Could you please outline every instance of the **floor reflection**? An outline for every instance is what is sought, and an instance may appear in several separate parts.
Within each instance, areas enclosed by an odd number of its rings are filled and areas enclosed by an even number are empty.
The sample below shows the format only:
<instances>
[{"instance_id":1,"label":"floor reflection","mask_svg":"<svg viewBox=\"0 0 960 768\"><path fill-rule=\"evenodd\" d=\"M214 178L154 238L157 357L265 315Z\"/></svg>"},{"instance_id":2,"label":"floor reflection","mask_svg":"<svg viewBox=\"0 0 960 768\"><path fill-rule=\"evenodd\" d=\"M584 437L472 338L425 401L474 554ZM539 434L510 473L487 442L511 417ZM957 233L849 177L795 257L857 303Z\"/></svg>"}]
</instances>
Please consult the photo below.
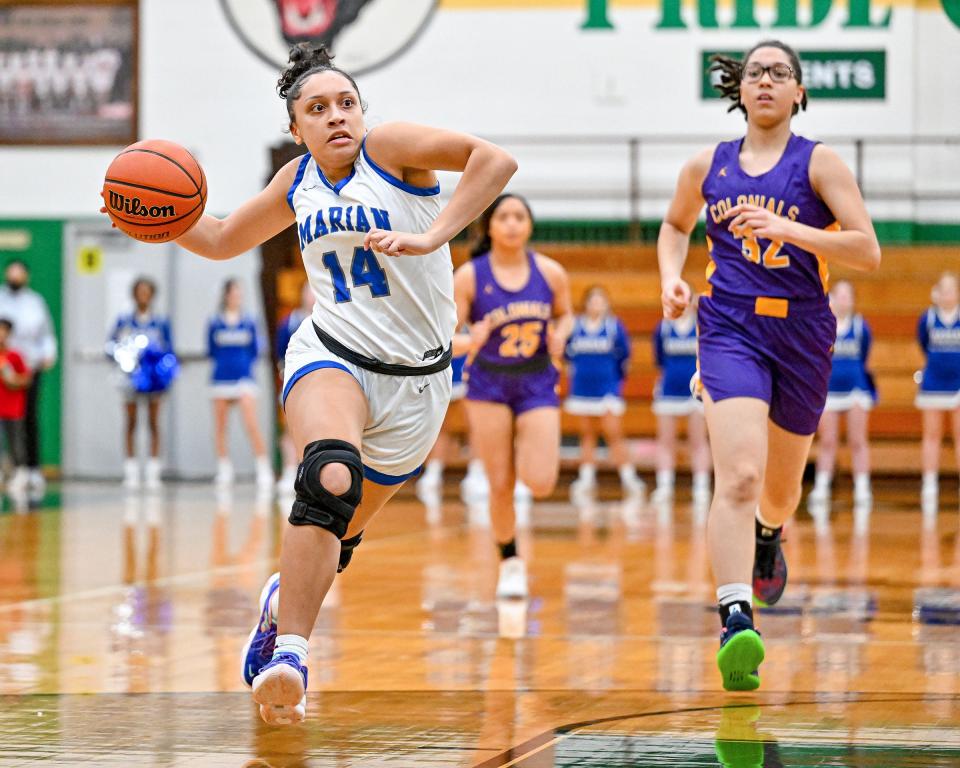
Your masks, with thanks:
<instances>
[{"instance_id":1,"label":"floor reflection","mask_svg":"<svg viewBox=\"0 0 960 768\"><path fill-rule=\"evenodd\" d=\"M820 517L802 514L787 533L791 584L779 605L757 612L768 650L761 691L747 699L721 693L713 662L719 629L707 556L705 508L615 498L533 504L519 540L531 572L529 600L496 601L497 556L485 512L441 499L438 511L402 497L372 525L350 568L335 581L311 641L309 717L304 727L276 732L261 725L239 678L238 654L257 611L256 595L275 566L285 511L242 488L221 496L209 488L172 486L157 494L125 495L105 486L68 485L57 507L0 517L0 763L167 765L400 766L839 765L960 765L960 538L955 517L942 515L925 525L919 511L878 490L875 506L857 509L841 497Z\"/></svg>"}]
</instances>

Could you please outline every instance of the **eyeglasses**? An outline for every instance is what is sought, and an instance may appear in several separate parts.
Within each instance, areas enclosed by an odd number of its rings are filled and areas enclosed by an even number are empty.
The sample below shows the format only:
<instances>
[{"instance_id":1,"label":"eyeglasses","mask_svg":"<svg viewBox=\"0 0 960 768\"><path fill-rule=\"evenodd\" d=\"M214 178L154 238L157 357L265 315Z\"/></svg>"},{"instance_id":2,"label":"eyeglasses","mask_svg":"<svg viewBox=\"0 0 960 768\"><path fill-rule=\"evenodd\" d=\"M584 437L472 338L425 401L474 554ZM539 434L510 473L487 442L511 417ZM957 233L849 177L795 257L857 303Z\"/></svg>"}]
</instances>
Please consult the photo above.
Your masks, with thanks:
<instances>
[{"instance_id":1,"label":"eyeglasses","mask_svg":"<svg viewBox=\"0 0 960 768\"><path fill-rule=\"evenodd\" d=\"M777 63L767 66L757 63L750 63L743 69L742 78L744 82L754 83L760 81L765 73L769 73L771 80L776 83L782 83L792 79L795 75L794 70L788 65L784 63Z\"/></svg>"}]
</instances>

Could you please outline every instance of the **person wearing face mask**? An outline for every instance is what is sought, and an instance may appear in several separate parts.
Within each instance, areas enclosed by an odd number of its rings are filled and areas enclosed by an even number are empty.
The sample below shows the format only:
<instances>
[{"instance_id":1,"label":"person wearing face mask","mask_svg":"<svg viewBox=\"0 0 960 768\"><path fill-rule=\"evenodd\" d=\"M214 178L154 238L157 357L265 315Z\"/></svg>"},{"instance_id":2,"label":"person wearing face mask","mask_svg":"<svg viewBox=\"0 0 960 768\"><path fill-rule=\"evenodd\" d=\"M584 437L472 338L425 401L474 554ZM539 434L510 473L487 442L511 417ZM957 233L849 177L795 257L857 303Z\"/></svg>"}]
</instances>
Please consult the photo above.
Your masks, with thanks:
<instances>
[{"instance_id":1,"label":"person wearing face mask","mask_svg":"<svg viewBox=\"0 0 960 768\"><path fill-rule=\"evenodd\" d=\"M0 287L0 316L9 318L14 326L9 345L21 353L27 366L34 374L26 393L26 405L24 423L26 462L28 470L28 491L32 499L42 498L45 488L45 481L40 469L40 458L38 408L40 389L44 371L49 370L57 360L58 346L50 311L42 296L29 288L29 268L24 261L17 259L8 263L5 270L5 284Z\"/></svg>"}]
</instances>

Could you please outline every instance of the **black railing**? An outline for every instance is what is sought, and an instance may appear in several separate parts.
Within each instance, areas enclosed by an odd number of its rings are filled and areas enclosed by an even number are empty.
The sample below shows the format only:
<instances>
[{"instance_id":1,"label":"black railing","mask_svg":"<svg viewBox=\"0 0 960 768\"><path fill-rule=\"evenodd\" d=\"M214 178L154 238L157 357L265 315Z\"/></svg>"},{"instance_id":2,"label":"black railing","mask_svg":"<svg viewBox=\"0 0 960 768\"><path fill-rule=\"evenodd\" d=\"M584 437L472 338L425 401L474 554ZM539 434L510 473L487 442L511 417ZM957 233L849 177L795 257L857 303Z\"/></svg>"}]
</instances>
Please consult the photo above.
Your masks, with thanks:
<instances>
[{"instance_id":1,"label":"black railing","mask_svg":"<svg viewBox=\"0 0 960 768\"><path fill-rule=\"evenodd\" d=\"M726 138L716 135L605 135L493 135L485 137L513 152L520 160L522 173L525 155L535 151L543 164L545 149L566 162L571 152L607 151L611 148L622 148L626 172L613 184L605 182L587 189L579 188L575 181L564 183L538 181L524 182L523 190L531 199L552 202L575 200L586 195L592 201L608 202L625 212L631 237L638 235L643 225L642 209L652 203L662 204L671 197L676 176L668 179L662 172L656 179L644 166L644 157L649 157L649 152L676 150L678 159ZM877 135L816 137L846 156L867 202L902 203L911 205L960 201L960 135L929 135L885 136ZM897 161L875 157L877 152L899 148L910 153L913 162L934 161L939 173L928 174L922 179L919 173L905 185L903 177L890 172ZM952 182L950 186L943 186L944 180ZM946 221L942 215L933 217Z\"/></svg>"}]
</instances>

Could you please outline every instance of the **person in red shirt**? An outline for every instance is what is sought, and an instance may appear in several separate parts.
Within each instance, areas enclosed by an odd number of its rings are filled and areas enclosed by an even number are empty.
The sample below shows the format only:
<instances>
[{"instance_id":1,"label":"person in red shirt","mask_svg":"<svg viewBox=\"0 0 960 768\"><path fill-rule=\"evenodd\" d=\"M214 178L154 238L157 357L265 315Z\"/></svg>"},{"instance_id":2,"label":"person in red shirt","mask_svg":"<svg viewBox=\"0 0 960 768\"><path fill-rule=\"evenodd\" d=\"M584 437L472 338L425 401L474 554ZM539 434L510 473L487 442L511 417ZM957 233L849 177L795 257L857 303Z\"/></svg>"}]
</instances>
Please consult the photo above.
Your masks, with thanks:
<instances>
[{"instance_id":1,"label":"person in red shirt","mask_svg":"<svg viewBox=\"0 0 960 768\"><path fill-rule=\"evenodd\" d=\"M7 490L11 495L25 491L28 478L26 466L26 440L24 428L24 421L26 410L26 391L32 379L32 375L20 354L15 350L9 348L8 342L13 326L12 321L0 317L0 426L15 469Z\"/></svg>"}]
</instances>

